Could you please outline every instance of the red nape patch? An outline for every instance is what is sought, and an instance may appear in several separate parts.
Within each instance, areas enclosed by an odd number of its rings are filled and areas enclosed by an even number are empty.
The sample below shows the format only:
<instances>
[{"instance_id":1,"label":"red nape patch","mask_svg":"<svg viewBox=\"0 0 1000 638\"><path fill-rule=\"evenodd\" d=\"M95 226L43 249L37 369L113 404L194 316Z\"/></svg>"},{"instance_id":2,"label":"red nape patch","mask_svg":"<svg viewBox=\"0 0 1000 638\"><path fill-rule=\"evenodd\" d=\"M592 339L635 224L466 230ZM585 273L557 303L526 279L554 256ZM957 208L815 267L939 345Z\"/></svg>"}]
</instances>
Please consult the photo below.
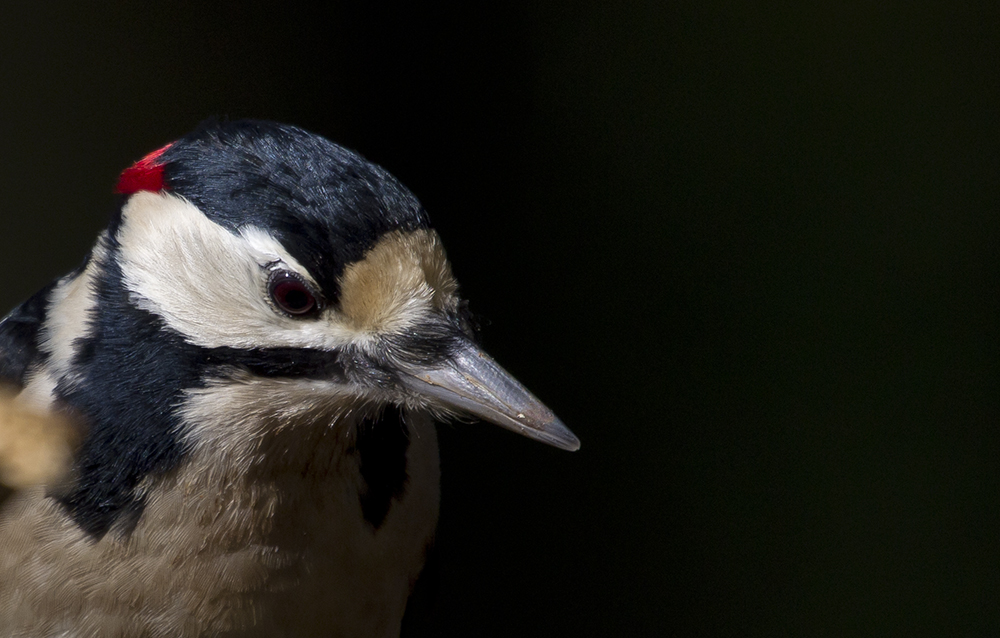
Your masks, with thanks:
<instances>
[{"instance_id":1,"label":"red nape patch","mask_svg":"<svg viewBox=\"0 0 1000 638\"><path fill-rule=\"evenodd\" d=\"M132 194L139 191L159 191L164 188L163 177L164 167L156 161L172 144L167 145L150 153L127 169L123 171L117 183L115 191L121 194Z\"/></svg>"}]
</instances>

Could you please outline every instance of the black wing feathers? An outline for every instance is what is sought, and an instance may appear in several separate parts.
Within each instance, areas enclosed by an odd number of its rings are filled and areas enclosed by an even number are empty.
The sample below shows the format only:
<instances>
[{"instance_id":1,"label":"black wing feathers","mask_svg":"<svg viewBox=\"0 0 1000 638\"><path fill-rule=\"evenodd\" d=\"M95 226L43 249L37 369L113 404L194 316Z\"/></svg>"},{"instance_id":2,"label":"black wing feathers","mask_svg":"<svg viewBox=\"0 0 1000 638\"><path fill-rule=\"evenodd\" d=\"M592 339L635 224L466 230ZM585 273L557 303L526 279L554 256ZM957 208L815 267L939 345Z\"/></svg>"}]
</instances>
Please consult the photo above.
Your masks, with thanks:
<instances>
[{"instance_id":1,"label":"black wing feathers","mask_svg":"<svg viewBox=\"0 0 1000 638\"><path fill-rule=\"evenodd\" d=\"M45 319L50 294L56 281L38 292L14 310L0 322L0 382L23 387L28 368L39 358L39 331Z\"/></svg>"}]
</instances>

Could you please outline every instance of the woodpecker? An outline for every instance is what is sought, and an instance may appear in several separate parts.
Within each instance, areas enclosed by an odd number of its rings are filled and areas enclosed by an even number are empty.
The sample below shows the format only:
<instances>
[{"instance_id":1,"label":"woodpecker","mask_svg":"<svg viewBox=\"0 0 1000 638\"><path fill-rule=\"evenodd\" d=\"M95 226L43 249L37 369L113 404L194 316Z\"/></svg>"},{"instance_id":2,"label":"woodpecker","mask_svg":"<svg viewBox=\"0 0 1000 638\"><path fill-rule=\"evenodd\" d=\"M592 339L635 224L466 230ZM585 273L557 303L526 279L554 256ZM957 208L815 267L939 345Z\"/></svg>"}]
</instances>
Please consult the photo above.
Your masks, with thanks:
<instances>
[{"instance_id":1,"label":"woodpecker","mask_svg":"<svg viewBox=\"0 0 1000 638\"><path fill-rule=\"evenodd\" d=\"M143 158L122 173L117 186L121 204L81 267L38 292L0 322L0 382L14 388L19 406L65 419L79 433L68 472L59 480L20 490L0 510L0 636L398 636L407 601L435 532L439 506L439 457L434 423L449 418L478 418L565 450L577 450L580 441L544 405L478 347L471 320L439 238L419 201L387 171L345 148L294 126L257 121L211 123Z\"/></svg>"}]
</instances>

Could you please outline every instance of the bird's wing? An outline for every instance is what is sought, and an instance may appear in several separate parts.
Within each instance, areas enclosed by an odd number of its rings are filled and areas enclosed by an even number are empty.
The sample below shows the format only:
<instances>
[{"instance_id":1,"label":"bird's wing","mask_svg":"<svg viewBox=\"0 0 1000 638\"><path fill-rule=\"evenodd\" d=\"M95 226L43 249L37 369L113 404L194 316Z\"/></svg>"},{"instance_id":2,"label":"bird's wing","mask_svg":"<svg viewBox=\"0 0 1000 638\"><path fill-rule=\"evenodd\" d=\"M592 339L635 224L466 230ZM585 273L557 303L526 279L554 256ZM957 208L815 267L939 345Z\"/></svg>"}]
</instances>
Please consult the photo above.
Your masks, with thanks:
<instances>
[{"instance_id":1,"label":"bird's wing","mask_svg":"<svg viewBox=\"0 0 1000 638\"><path fill-rule=\"evenodd\" d=\"M49 286L37 293L10 313L0 324L0 484L17 487L49 482L58 478L68 467L76 435L65 416L31 407L18 400L17 393L24 386L26 374L39 355L38 340L40 328L44 322L47 302L53 286ZM5 490L0 490L0 502L10 493Z\"/></svg>"},{"instance_id":2,"label":"bird's wing","mask_svg":"<svg viewBox=\"0 0 1000 638\"><path fill-rule=\"evenodd\" d=\"M55 284L55 282L41 290L15 309L0 322L0 382L18 387L23 387L25 374L30 366L38 357L38 339L40 327L44 323L48 299Z\"/></svg>"}]
</instances>

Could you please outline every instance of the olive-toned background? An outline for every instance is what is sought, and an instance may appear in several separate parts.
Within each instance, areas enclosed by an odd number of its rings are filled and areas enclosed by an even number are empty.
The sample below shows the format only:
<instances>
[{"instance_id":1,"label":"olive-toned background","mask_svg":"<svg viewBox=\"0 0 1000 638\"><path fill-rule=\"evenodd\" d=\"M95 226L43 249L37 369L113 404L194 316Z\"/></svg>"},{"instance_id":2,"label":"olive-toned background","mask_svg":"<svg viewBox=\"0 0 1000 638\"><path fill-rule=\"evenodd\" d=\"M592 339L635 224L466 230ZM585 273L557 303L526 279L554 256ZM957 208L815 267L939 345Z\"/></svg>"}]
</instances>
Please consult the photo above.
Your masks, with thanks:
<instances>
[{"instance_id":1,"label":"olive-toned background","mask_svg":"<svg viewBox=\"0 0 1000 638\"><path fill-rule=\"evenodd\" d=\"M552 407L584 442L580 453L563 453L481 424L443 428L443 510L440 530L441 582L435 636L996 635L1000 632L1000 354L997 258L1000 202L999 11L991 3L927 2L593 2L448 8L343 2L324 9L243 3L77 3L0 9L0 239L4 310L79 262L114 205L111 189L119 169L213 115L269 118L301 125L356 149L393 172L422 199L443 236L473 309L486 318L486 347Z\"/></svg>"}]
</instances>

